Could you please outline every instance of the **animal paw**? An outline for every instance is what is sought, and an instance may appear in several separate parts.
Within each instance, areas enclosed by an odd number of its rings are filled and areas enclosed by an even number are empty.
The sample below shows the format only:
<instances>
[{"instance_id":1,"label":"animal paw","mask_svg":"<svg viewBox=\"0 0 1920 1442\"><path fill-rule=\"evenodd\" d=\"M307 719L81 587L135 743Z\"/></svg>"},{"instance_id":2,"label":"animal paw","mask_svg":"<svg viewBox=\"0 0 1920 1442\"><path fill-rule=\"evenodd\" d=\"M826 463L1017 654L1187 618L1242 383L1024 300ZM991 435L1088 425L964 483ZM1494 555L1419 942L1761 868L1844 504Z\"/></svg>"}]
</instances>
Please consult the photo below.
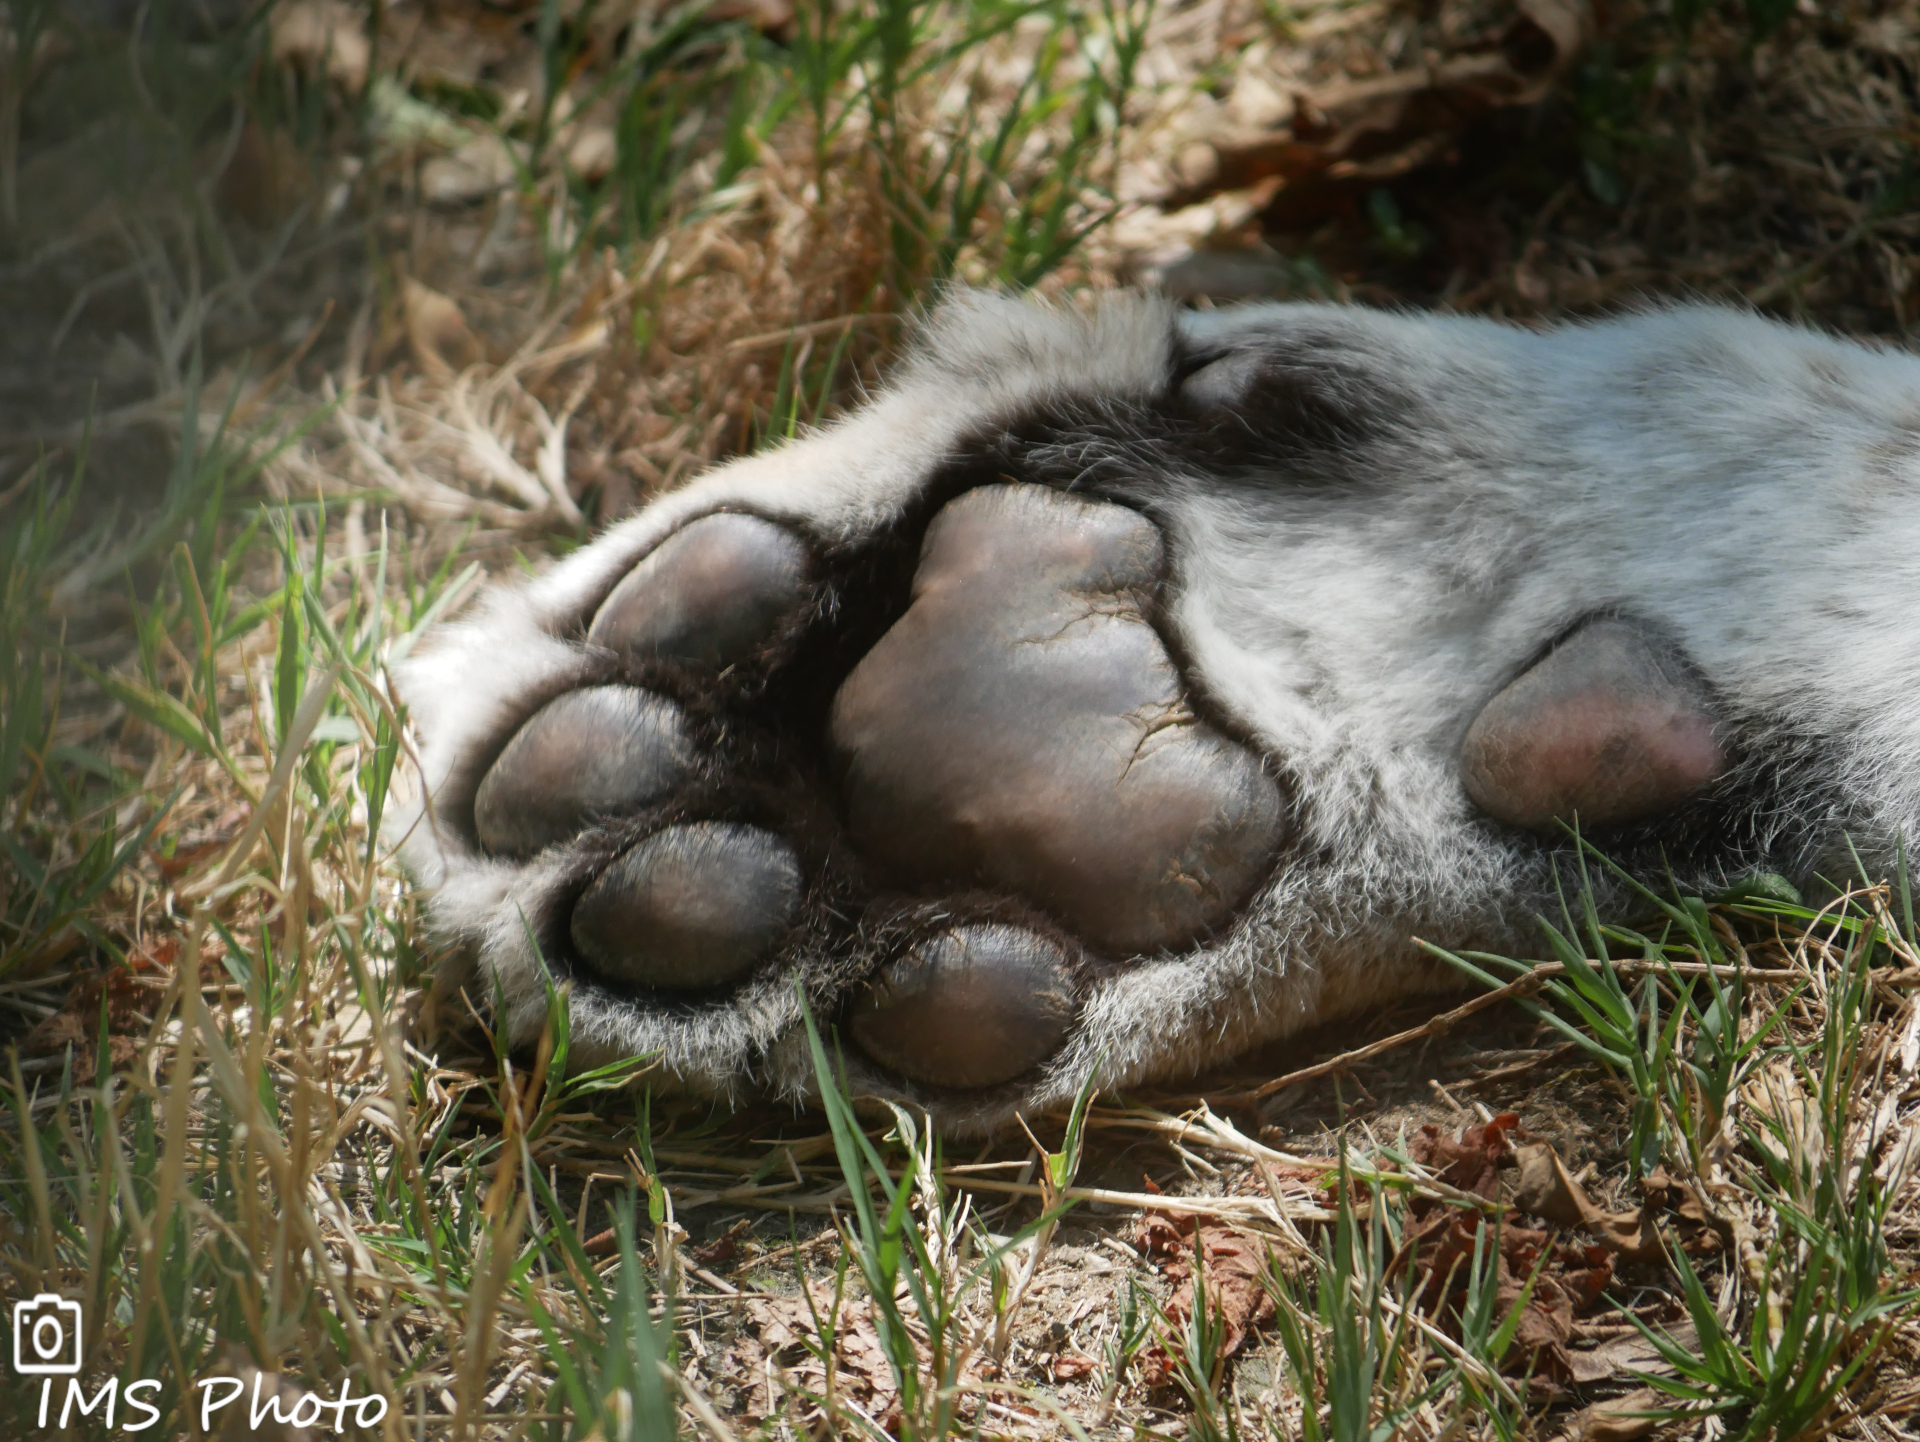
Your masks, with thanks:
<instances>
[{"instance_id":1,"label":"animal paw","mask_svg":"<svg viewBox=\"0 0 1920 1442\"><path fill-rule=\"evenodd\" d=\"M1705 879L1812 856L1834 828L1792 824L1820 785L1833 819L1832 748L1779 745L1797 723L1741 633L1647 536L1632 497L1663 504L1652 477L1609 495L1593 487L1617 458L1564 432L1575 422L1697 442L1625 374L1690 342L1692 371L1738 388L1732 351L1703 363L1701 345L1756 327L1783 355L1797 342L1751 318L1706 311L1637 320L1639 353L1602 329L1553 336L1306 306L1183 318L1149 300L1118 302L1090 319L964 296L940 315L893 389L836 428L714 472L448 629L402 675L421 732L431 805L411 852L439 929L475 952L523 1038L544 1016L544 976L571 979L574 1047L598 1057L654 1052L681 1083L719 1095L808 1093L803 1011L839 1027L860 1090L918 1100L951 1126L982 1126L1068 1096L1091 1074L1112 1085L1195 1069L1261 1040L1439 980L1410 940L1511 945L1550 898L1580 827L1627 859ZM1555 396L1546 367L1559 353L1613 364L1598 397Z\"/></svg>"}]
</instances>

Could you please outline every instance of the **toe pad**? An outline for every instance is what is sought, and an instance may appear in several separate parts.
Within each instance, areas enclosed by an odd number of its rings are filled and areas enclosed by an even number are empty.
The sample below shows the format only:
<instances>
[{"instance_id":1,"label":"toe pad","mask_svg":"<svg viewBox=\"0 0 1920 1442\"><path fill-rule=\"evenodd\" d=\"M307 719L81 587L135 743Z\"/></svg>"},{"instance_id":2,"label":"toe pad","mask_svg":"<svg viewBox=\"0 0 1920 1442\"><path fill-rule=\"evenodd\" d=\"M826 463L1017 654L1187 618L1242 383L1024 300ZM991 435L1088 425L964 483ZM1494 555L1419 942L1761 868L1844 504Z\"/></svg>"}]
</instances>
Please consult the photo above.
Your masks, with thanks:
<instances>
[{"instance_id":1,"label":"toe pad","mask_svg":"<svg viewBox=\"0 0 1920 1442\"><path fill-rule=\"evenodd\" d=\"M975 1089L1001 1084L1035 1068L1062 1045L1076 1011L1070 972L1060 946L1035 932L1006 924L980 923L955 926L916 945L882 972L850 1014L847 1026L862 1049L881 1064L913 1081L942 1088Z\"/></svg>"},{"instance_id":2,"label":"toe pad","mask_svg":"<svg viewBox=\"0 0 1920 1442\"><path fill-rule=\"evenodd\" d=\"M808 551L798 537L781 526L754 516L722 513L695 520L660 544L621 581L597 612L588 633L589 642L638 660L656 659L719 670L734 664L765 643L803 601L808 570Z\"/></svg>"},{"instance_id":3,"label":"toe pad","mask_svg":"<svg viewBox=\"0 0 1920 1442\"><path fill-rule=\"evenodd\" d=\"M492 854L527 855L574 834L596 815L647 804L663 797L691 775L695 756L680 708L661 697L629 686L592 686L564 694L535 713L512 738L482 780L475 797L475 829L482 847Z\"/></svg>"},{"instance_id":4,"label":"toe pad","mask_svg":"<svg viewBox=\"0 0 1920 1442\"><path fill-rule=\"evenodd\" d=\"M576 947L600 973L616 981L669 990L705 990L737 981L774 947L791 923L801 899L801 870L792 850L773 833L746 825L709 822L667 827L619 856L588 888L574 909L570 930Z\"/></svg>"}]
</instances>

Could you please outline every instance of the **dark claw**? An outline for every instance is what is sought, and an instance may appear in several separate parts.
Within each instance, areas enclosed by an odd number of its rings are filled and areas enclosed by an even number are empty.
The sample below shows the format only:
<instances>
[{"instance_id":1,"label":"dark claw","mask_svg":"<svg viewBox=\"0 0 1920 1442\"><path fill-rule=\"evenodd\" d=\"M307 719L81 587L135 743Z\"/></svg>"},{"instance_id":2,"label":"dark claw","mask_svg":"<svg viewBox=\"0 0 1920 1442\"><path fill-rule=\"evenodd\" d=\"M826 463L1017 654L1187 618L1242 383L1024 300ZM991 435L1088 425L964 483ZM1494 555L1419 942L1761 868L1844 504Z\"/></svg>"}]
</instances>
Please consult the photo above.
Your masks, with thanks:
<instances>
[{"instance_id":1,"label":"dark claw","mask_svg":"<svg viewBox=\"0 0 1920 1442\"><path fill-rule=\"evenodd\" d=\"M1709 693L1671 641L1632 621L1605 617L1582 626L1489 701L1470 726L1461 749L1462 779L1469 797L1489 815L1519 827L1552 833L1562 821L1596 827L1645 819L1678 806L1723 773L1728 757L1714 735L1715 719Z\"/></svg>"},{"instance_id":2,"label":"dark claw","mask_svg":"<svg viewBox=\"0 0 1920 1442\"><path fill-rule=\"evenodd\" d=\"M642 659L660 659L721 669L742 659L768 640L780 622L797 608L803 598L808 568L807 549L798 537L781 526L753 516L725 513L698 519L668 538L622 580L598 611L587 636L592 643Z\"/></svg>"},{"instance_id":3,"label":"dark claw","mask_svg":"<svg viewBox=\"0 0 1920 1442\"><path fill-rule=\"evenodd\" d=\"M625 852L588 888L573 911L570 934L581 953L607 978L643 986L671 990L706 990L732 982L753 968L789 928L800 902L802 879L797 858L777 836L755 827L725 822L669 826Z\"/></svg>"},{"instance_id":4,"label":"dark claw","mask_svg":"<svg viewBox=\"0 0 1920 1442\"><path fill-rule=\"evenodd\" d=\"M967 924L944 931L919 944L886 967L852 1009L846 1024L860 1047L878 1063L913 1081L942 1088L978 1089L1009 1081L1039 1065L1062 1046L1076 1012L1071 975L1060 947L1042 935L1007 924Z\"/></svg>"},{"instance_id":5,"label":"dark claw","mask_svg":"<svg viewBox=\"0 0 1920 1442\"><path fill-rule=\"evenodd\" d=\"M475 798L475 827L482 846L493 854L529 855L580 830L595 815L647 804L667 795L691 774L694 754L679 707L661 697L628 686L596 686L566 693L542 708L519 729L482 780Z\"/></svg>"}]
</instances>

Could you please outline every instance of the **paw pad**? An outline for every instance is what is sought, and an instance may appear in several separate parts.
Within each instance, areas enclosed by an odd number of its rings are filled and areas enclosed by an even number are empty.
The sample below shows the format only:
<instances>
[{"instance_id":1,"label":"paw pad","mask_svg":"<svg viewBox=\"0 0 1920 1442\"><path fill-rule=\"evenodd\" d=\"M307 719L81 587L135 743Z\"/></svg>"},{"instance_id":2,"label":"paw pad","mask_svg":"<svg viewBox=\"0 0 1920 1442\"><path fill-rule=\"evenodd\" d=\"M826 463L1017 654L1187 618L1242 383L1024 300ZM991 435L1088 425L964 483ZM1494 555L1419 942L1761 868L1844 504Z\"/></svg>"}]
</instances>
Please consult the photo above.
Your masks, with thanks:
<instances>
[{"instance_id":1,"label":"paw pad","mask_svg":"<svg viewBox=\"0 0 1920 1442\"><path fill-rule=\"evenodd\" d=\"M665 797L690 776L695 754L679 707L667 699L632 687L604 685L567 692L535 713L516 733L484 777L475 796L474 826L482 848L495 855L528 855L572 836L595 817L641 806Z\"/></svg>"},{"instance_id":2,"label":"paw pad","mask_svg":"<svg viewBox=\"0 0 1920 1442\"><path fill-rule=\"evenodd\" d=\"M664 990L703 990L728 984L745 975L772 949L794 919L801 899L802 874L793 850L770 831L746 825L711 822L667 827L622 853L589 887L574 908L570 930L575 946L605 979Z\"/></svg>"},{"instance_id":3,"label":"paw pad","mask_svg":"<svg viewBox=\"0 0 1920 1442\"><path fill-rule=\"evenodd\" d=\"M1041 1067L1070 1037L1087 978L1141 954L1185 949L1228 926L1267 873L1286 828L1280 792L1258 756L1198 716L1154 618L1167 565L1159 531L1136 511L1035 485L999 484L964 492L925 527L910 598L838 686L811 686L825 715L731 668L753 656L776 671L833 648L766 649L793 628L835 624L808 607L817 561L798 531L752 516L722 512L687 523L633 565L584 625L583 674L645 677L647 684L586 684L543 705L509 739L476 791L473 826L483 850L499 858L544 856L522 914L541 917L548 952L638 1007L675 997L725 1006L734 988L786 989L797 971L818 1003L841 1011L854 1043L895 1075L927 1087L970 1090L1002 1086Z\"/></svg>"},{"instance_id":4,"label":"paw pad","mask_svg":"<svg viewBox=\"0 0 1920 1442\"><path fill-rule=\"evenodd\" d=\"M1005 1083L1043 1063L1063 1044L1076 1012L1073 978L1063 949L1055 942L1025 928L1002 924L971 924L944 930L918 943L883 970L851 1010L847 1026L858 1044L876 1061L913 1081L944 1088L976 1089Z\"/></svg>"},{"instance_id":5,"label":"paw pad","mask_svg":"<svg viewBox=\"0 0 1920 1442\"><path fill-rule=\"evenodd\" d=\"M1727 769L1727 757L1715 735L1716 718L1708 691L1672 643L1642 624L1611 616L1585 623L1491 699L1468 728L1459 759L1468 797L1489 814L1514 826L1552 832L1563 822L1597 827L1637 821L1671 810L1707 786Z\"/></svg>"},{"instance_id":6,"label":"paw pad","mask_svg":"<svg viewBox=\"0 0 1920 1442\"><path fill-rule=\"evenodd\" d=\"M662 543L623 579L597 611L588 633L589 642L637 660L656 659L721 669L738 662L767 640L804 599L808 568L807 548L791 531L757 517L725 513L697 519Z\"/></svg>"},{"instance_id":7,"label":"paw pad","mask_svg":"<svg viewBox=\"0 0 1920 1442\"><path fill-rule=\"evenodd\" d=\"M855 668L834 702L830 734L844 773L852 839L905 884L970 883L1010 890L1042 906L1095 946L1122 955L1186 946L1226 921L1264 875L1284 830L1280 796L1257 756L1202 722L1189 708L1177 670L1147 615L1164 571L1163 545L1154 526L1132 510L1025 485L980 487L947 505L928 529L908 611Z\"/></svg>"}]
</instances>

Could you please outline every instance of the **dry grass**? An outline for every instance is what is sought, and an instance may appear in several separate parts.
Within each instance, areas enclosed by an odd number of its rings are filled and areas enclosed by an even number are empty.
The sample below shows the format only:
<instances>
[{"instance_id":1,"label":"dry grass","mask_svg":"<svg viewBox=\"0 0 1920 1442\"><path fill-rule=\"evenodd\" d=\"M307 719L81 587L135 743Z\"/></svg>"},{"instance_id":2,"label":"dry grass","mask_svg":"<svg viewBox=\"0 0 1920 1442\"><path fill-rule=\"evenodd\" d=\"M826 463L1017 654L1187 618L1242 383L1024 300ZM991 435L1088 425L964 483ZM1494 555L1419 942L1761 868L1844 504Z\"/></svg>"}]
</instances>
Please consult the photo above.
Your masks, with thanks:
<instances>
[{"instance_id":1,"label":"dry grass","mask_svg":"<svg viewBox=\"0 0 1920 1442\"><path fill-rule=\"evenodd\" d=\"M852 1115L723 1114L647 1091L645 1065L570 1074L563 996L535 1055L507 1052L423 938L379 821L408 766L385 668L493 568L533 563L709 463L857 399L931 285L1018 278L1065 294L1145 275L1198 291L1400 298L1529 318L1699 290L1890 338L1915 321L1912 15L1865 5L1794 17L1760 43L1738 11L1706 13L1682 45L1661 16L1615 6L1589 45L1473 113L1431 105L1434 74L1485 78L1515 12L1492 5L1163 6L1131 60L1128 16L989 25L996 11L920 10L922 70L807 50L813 9L742 5L730 26L685 29L653 8L396 3L373 47L354 46L353 7L289 3L231 42L95 41L10 0L0 103L0 176L21 200L0 279L13 316L0 409L0 546L5 552L1 1013L12 1045L0 1139L0 1247L19 1296L50 1289L85 1303L88 1383L155 1377L167 1436L193 1433L205 1376L389 1398L383 1437L1336 1436L1898 1435L1915 1403L1913 1112L1920 1050L1911 905L1899 886L1863 884L1824 911L1753 897L1659 910L1639 934L1569 924L1551 962L1520 977L1481 959L1507 1000L1458 1017L1380 1016L1372 1044L1244 1060L1187 1094L1104 1099L958 1158L906 1116L864 1132ZM140 79L141 152L110 96L126 56ZM39 1389L8 1376L7 1426L37 1436ZM1019 88L1036 64L1057 64L1030 113Z\"/></svg>"}]
</instances>

